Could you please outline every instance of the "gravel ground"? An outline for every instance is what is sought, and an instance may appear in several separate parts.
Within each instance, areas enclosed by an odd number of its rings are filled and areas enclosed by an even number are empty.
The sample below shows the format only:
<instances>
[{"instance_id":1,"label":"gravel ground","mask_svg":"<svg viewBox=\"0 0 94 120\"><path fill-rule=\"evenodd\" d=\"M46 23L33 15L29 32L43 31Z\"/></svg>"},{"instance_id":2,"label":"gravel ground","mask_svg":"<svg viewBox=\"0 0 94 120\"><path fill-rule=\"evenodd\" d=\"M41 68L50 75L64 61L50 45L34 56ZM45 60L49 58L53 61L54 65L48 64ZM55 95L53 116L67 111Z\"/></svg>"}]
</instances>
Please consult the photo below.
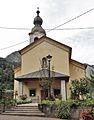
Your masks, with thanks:
<instances>
[{"instance_id":1,"label":"gravel ground","mask_svg":"<svg viewBox=\"0 0 94 120\"><path fill-rule=\"evenodd\" d=\"M29 116L31 117L23 116L16 116L4 115L0 115L0 120L61 120L59 119L53 118L39 117L35 117Z\"/></svg>"}]
</instances>

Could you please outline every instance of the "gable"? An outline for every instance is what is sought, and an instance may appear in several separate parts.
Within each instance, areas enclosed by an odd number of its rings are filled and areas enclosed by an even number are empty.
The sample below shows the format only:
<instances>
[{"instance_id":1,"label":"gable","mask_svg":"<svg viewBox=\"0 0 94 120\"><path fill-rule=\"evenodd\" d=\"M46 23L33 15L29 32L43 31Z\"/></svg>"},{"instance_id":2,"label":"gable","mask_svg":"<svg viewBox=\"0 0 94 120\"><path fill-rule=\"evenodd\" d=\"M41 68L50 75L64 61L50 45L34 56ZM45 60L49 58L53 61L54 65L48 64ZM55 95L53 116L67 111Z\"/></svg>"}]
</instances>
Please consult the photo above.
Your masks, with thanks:
<instances>
[{"instance_id":1,"label":"gable","mask_svg":"<svg viewBox=\"0 0 94 120\"><path fill-rule=\"evenodd\" d=\"M48 54L52 55L51 66L54 66L54 69L58 72L68 75L69 75L69 62L70 50L71 48L62 44L57 42L58 41L51 40L50 38L44 37L38 40L21 50L22 60L22 67L21 65L22 70L22 74L24 74L39 70L41 67L41 62L42 58L47 56Z\"/></svg>"},{"instance_id":2,"label":"gable","mask_svg":"<svg viewBox=\"0 0 94 120\"><path fill-rule=\"evenodd\" d=\"M69 56L71 59L71 54L72 48L64 44L50 38L45 36L46 37L41 37L41 38L36 40L32 43L25 47L21 50L20 51L21 55L24 54L38 45L45 41L49 43L62 49L68 52L69 52Z\"/></svg>"}]
</instances>

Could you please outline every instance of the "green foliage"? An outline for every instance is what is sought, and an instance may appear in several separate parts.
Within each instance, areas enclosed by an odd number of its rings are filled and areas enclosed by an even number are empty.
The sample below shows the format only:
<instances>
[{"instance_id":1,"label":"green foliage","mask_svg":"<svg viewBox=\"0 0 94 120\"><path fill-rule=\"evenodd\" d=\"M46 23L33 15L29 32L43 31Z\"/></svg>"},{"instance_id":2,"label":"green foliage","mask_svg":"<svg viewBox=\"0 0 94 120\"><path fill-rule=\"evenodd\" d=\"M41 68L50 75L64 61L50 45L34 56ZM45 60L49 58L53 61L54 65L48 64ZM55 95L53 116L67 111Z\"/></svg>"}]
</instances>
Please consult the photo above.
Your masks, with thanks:
<instances>
[{"instance_id":1,"label":"green foliage","mask_svg":"<svg viewBox=\"0 0 94 120\"><path fill-rule=\"evenodd\" d=\"M67 100L66 102L70 107L71 108L76 108L80 106L80 101L71 99Z\"/></svg>"},{"instance_id":2,"label":"green foliage","mask_svg":"<svg viewBox=\"0 0 94 120\"><path fill-rule=\"evenodd\" d=\"M89 99L81 100L75 100L71 99L64 101L60 101L62 100L57 99L54 101L47 100L43 100L39 105L41 106L41 110L43 105L46 106L53 107L53 106L57 107L57 109L56 107L57 111L56 115L57 117L62 119L65 118L70 118L72 113L71 109L76 109L80 107L81 108L87 107L87 109L90 105L90 107L94 106L94 99L88 98Z\"/></svg>"},{"instance_id":3,"label":"green foliage","mask_svg":"<svg viewBox=\"0 0 94 120\"><path fill-rule=\"evenodd\" d=\"M5 89L13 89L13 81L14 75L12 65L10 65L10 64L6 62L2 62L0 65L0 90Z\"/></svg>"},{"instance_id":4,"label":"green foliage","mask_svg":"<svg viewBox=\"0 0 94 120\"><path fill-rule=\"evenodd\" d=\"M14 99L10 99L12 100L6 99L7 100L2 99L1 101L0 99L0 104L5 104L6 106L9 105L14 106L16 104L16 100Z\"/></svg>"},{"instance_id":5,"label":"green foliage","mask_svg":"<svg viewBox=\"0 0 94 120\"><path fill-rule=\"evenodd\" d=\"M53 101L49 100L44 100L40 103L46 105L47 106L54 105L58 106L62 101L58 99Z\"/></svg>"},{"instance_id":6,"label":"green foliage","mask_svg":"<svg viewBox=\"0 0 94 120\"><path fill-rule=\"evenodd\" d=\"M84 106L94 106L94 99L88 98L88 99L81 101L81 105Z\"/></svg>"},{"instance_id":7,"label":"green foliage","mask_svg":"<svg viewBox=\"0 0 94 120\"><path fill-rule=\"evenodd\" d=\"M89 84L88 83L90 90L90 92L91 94L94 93L94 70L92 70L92 72L90 76L91 77L86 77L86 81L87 80ZM93 95L91 95L91 96L92 96Z\"/></svg>"},{"instance_id":8,"label":"green foliage","mask_svg":"<svg viewBox=\"0 0 94 120\"><path fill-rule=\"evenodd\" d=\"M21 100L26 100L27 99L27 95L25 94L20 96Z\"/></svg>"},{"instance_id":9,"label":"green foliage","mask_svg":"<svg viewBox=\"0 0 94 120\"><path fill-rule=\"evenodd\" d=\"M92 70L92 72L90 76L90 77L87 78L90 80L92 86L94 86L94 70Z\"/></svg>"},{"instance_id":10,"label":"green foliage","mask_svg":"<svg viewBox=\"0 0 94 120\"><path fill-rule=\"evenodd\" d=\"M85 78L81 79L80 78L79 85L79 91L81 95L87 95L85 94L89 93L88 83Z\"/></svg>"},{"instance_id":11,"label":"green foliage","mask_svg":"<svg viewBox=\"0 0 94 120\"><path fill-rule=\"evenodd\" d=\"M53 105L55 103L52 101L48 100L44 100L40 103L48 106L50 105Z\"/></svg>"},{"instance_id":12,"label":"green foliage","mask_svg":"<svg viewBox=\"0 0 94 120\"><path fill-rule=\"evenodd\" d=\"M78 97L79 93L79 81L77 80L72 80L71 83L71 89L70 87L71 91L71 95L72 99L76 99Z\"/></svg>"},{"instance_id":13,"label":"green foliage","mask_svg":"<svg viewBox=\"0 0 94 120\"><path fill-rule=\"evenodd\" d=\"M32 100L19 100L18 99L17 104L21 104L32 103Z\"/></svg>"},{"instance_id":14,"label":"green foliage","mask_svg":"<svg viewBox=\"0 0 94 120\"><path fill-rule=\"evenodd\" d=\"M7 62L5 61L7 60L1 60L0 58L0 99L5 99L6 95L6 91L9 90L13 90L14 77L13 66L11 65Z\"/></svg>"},{"instance_id":15,"label":"green foliage","mask_svg":"<svg viewBox=\"0 0 94 120\"><path fill-rule=\"evenodd\" d=\"M53 96L51 92L51 89L52 83L54 79L54 71L50 71L50 69L42 69L40 73L40 77L41 76L39 80L39 83L43 90L46 98L47 96L49 100L50 98L51 100L52 95ZM49 66L50 68L50 65ZM52 69L53 69L53 68L52 67ZM48 74L48 75L47 76L47 74ZM51 74L51 75L50 76L50 74Z\"/></svg>"},{"instance_id":16,"label":"green foliage","mask_svg":"<svg viewBox=\"0 0 94 120\"><path fill-rule=\"evenodd\" d=\"M79 99L79 96L81 96L84 100L83 96L86 96L87 93L89 93L89 89L87 80L84 78L83 78L79 80L72 80L71 85L71 89L70 87L71 91L71 98L74 99Z\"/></svg>"},{"instance_id":17,"label":"green foliage","mask_svg":"<svg viewBox=\"0 0 94 120\"><path fill-rule=\"evenodd\" d=\"M63 101L62 102L58 107L58 112L57 116L61 119L64 118L70 118L71 115L71 111L70 106L67 102Z\"/></svg>"}]
</instances>

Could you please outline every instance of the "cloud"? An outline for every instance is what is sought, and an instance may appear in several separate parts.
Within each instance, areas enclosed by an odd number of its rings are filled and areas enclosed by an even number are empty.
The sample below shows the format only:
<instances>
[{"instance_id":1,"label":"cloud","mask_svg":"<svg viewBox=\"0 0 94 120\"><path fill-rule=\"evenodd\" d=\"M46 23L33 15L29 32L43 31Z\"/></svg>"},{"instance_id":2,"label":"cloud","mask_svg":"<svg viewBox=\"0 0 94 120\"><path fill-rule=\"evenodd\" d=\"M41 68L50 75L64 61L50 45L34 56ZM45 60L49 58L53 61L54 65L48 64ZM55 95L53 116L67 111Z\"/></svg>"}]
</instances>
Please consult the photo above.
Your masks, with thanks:
<instances>
[{"instance_id":1,"label":"cloud","mask_svg":"<svg viewBox=\"0 0 94 120\"><path fill-rule=\"evenodd\" d=\"M72 58L73 58L83 63L85 63L94 64L94 55L93 57L94 53L94 30L90 30L88 31L80 32L80 34L78 34L72 37L68 38L66 43L72 47Z\"/></svg>"}]
</instances>

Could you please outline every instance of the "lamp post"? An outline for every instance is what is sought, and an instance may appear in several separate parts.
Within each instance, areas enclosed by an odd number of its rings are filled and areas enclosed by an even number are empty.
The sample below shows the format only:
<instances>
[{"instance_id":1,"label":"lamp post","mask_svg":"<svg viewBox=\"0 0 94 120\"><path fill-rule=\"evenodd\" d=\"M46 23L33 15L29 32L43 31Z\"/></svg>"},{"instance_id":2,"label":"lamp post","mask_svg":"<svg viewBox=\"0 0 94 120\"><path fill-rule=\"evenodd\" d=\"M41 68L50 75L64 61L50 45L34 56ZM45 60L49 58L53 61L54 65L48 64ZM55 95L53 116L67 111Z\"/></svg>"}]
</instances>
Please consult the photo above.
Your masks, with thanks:
<instances>
[{"instance_id":1,"label":"lamp post","mask_svg":"<svg viewBox=\"0 0 94 120\"><path fill-rule=\"evenodd\" d=\"M52 96L50 96L51 94L51 84L50 86L51 80L50 67L50 62L52 58L53 57L49 54L47 57L48 63L48 81L49 79L48 84L48 98Z\"/></svg>"}]
</instances>

